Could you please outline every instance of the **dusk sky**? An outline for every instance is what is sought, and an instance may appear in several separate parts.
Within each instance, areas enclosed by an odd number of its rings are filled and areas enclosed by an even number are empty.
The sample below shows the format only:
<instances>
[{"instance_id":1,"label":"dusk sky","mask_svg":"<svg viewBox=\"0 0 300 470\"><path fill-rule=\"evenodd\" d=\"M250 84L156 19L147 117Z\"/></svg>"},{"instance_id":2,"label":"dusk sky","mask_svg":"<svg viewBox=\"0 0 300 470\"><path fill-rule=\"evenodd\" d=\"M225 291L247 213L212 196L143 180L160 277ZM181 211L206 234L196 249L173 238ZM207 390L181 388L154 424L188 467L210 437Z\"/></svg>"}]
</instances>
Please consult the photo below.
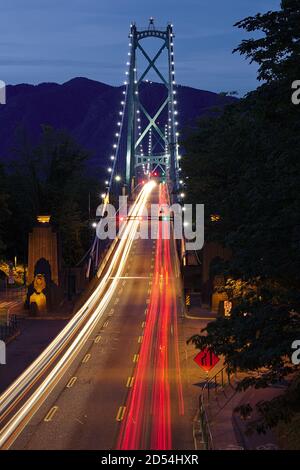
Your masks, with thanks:
<instances>
[{"instance_id":1,"label":"dusk sky","mask_svg":"<svg viewBox=\"0 0 300 470\"><path fill-rule=\"evenodd\" d=\"M128 49L128 33L130 22L134 21L141 26L147 25L149 16L154 16L157 25L165 26L170 20L174 25L175 35L176 78L178 83L216 92L235 90L242 94L256 87L256 67L248 65L247 61L237 54L232 55L232 50L243 39L248 37L244 32L232 27L235 22L247 16L279 8L280 0L153 0L148 2L133 0L2 0L0 6L1 27L0 38L0 78L8 84L24 83L57 82L61 83L77 76L83 76L114 85L120 85L123 81Z\"/></svg>"}]
</instances>

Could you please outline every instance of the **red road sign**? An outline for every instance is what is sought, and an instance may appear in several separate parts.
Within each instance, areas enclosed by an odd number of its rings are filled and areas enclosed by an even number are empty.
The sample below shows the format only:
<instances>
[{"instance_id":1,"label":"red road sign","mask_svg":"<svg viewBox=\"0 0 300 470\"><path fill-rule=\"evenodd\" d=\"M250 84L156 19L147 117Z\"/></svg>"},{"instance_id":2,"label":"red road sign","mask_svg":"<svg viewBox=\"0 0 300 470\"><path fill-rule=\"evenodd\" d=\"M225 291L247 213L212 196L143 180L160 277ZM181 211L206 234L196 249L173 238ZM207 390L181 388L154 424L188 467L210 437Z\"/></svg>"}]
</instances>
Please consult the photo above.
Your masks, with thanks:
<instances>
[{"instance_id":1,"label":"red road sign","mask_svg":"<svg viewBox=\"0 0 300 470\"><path fill-rule=\"evenodd\" d=\"M220 361L219 357L215 355L212 351L210 351L206 348L201 351L195 356L194 361L203 369L207 372L208 372Z\"/></svg>"}]
</instances>

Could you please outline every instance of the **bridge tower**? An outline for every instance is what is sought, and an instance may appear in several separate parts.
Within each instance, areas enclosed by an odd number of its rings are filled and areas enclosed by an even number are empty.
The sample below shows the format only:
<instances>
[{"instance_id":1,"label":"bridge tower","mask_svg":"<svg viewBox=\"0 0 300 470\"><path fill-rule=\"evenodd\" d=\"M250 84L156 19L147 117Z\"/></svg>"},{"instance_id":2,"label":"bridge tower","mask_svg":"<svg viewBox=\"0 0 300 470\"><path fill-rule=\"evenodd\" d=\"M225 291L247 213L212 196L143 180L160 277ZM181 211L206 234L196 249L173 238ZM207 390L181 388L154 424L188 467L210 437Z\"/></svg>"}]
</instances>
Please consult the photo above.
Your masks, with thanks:
<instances>
[{"instance_id":1,"label":"bridge tower","mask_svg":"<svg viewBox=\"0 0 300 470\"><path fill-rule=\"evenodd\" d=\"M174 41L173 24L168 24L166 28L156 28L153 18L150 18L148 27L139 29L135 23L131 25L129 37L130 41L128 81L127 86L127 140L126 163L126 183L128 188L132 187L133 179L144 175L149 176L157 173L164 175L174 189L178 189L178 148L176 124L176 102L174 55ZM151 85L147 77L150 71L155 73L162 87L159 99L155 100L155 104L159 103L156 109L149 110L149 95L147 104L147 87ZM150 40L156 45L154 56L147 51L146 47ZM144 154L143 147L145 143L149 149ZM141 62L147 65L140 67Z\"/></svg>"}]
</instances>

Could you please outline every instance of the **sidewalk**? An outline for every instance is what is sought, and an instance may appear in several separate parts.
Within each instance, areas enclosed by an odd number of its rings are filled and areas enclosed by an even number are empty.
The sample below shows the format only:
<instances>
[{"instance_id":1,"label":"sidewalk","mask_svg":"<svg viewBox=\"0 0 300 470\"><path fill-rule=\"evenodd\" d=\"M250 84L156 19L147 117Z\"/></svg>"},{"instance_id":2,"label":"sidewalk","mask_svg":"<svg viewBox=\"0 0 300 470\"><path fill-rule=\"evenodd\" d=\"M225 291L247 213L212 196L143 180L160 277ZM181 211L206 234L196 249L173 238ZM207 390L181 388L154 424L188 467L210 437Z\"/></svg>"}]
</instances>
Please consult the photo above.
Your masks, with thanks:
<instances>
[{"instance_id":1,"label":"sidewalk","mask_svg":"<svg viewBox=\"0 0 300 470\"><path fill-rule=\"evenodd\" d=\"M212 319L216 318L206 310L202 309L193 310L193 312L189 312L189 316L183 313L178 324L180 362L181 366L182 380L184 391L184 395L185 415L189 425L186 431L189 435L186 439L187 443L190 441L190 434L193 438L193 449L199 449L196 433L196 421L198 409L199 397L203 385L206 383L207 375L193 360L199 351L191 344L187 344L187 340L192 336L200 333L202 329L206 326L208 322L207 317ZM217 364L216 370L222 365ZM186 446L185 449L192 449Z\"/></svg>"},{"instance_id":2,"label":"sidewalk","mask_svg":"<svg viewBox=\"0 0 300 470\"><path fill-rule=\"evenodd\" d=\"M267 450L280 448L275 435L270 431L265 434L259 434L255 432L251 435L245 434L247 424L258 417L254 411L252 419L243 420L238 413L234 412L234 409L244 403L250 403L254 410L257 402L265 399L269 400L283 392L285 387L276 387L258 390L251 388L243 392L237 393L235 388L237 384L245 375L240 373L235 377L233 376L229 385L222 387L220 377L217 381L216 388L214 383L210 383L209 398L205 397L204 403L208 418L214 449L231 450L257 450L262 449ZM208 322L215 319L216 315L206 309L193 307L184 316L180 325L180 337L186 339L180 345L186 390L185 397L186 411L193 427L195 449L204 450L203 436L199 424L199 399L204 385L220 371L224 366L222 358L208 375L192 360L200 352L191 344L187 346L186 342L193 334L200 334L201 330L205 328Z\"/></svg>"},{"instance_id":3,"label":"sidewalk","mask_svg":"<svg viewBox=\"0 0 300 470\"><path fill-rule=\"evenodd\" d=\"M223 389L219 386L216 391L211 390L209 400L204 400L205 407L208 417L213 443L214 449L223 449L228 450L233 448L243 450L274 450L279 448L277 440L274 434L270 430L265 434L259 434L255 431L251 434L246 433L247 425L256 419L258 415L255 409L255 405L262 400L269 400L282 393L285 389L275 387L259 390L251 388L243 392L237 393L234 388L238 380L234 380L232 385L229 385ZM245 420L233 410L239 405L250 403L254 411L252 416Z\"/></svg>"},{"instance_id":4,"label":"sidewalk","mask_svg":"<svg viewBox=\"0 0 300 470\"><path fill-rule=\"evenodd\" d=\"M21 374L48 345L61 330L67 322L62 320L50 320L38 321L25 319L21 319L19 325L21 334L13 341L7 345L6 360L6 365L0 365L0 394Z\"/></svg>"}]
</instances>

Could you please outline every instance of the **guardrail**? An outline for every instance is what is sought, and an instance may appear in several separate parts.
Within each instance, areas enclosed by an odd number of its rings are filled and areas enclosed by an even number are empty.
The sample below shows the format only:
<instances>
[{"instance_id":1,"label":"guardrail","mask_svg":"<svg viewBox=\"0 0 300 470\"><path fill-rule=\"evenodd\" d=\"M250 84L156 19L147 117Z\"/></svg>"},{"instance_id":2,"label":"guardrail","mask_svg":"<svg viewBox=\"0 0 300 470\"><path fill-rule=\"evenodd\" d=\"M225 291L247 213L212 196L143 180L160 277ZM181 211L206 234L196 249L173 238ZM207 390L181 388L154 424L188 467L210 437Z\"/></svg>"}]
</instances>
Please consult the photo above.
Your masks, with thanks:
<instances>
[{"instance_id":1,"label":"guardrail","mask_svg":"<svg viewBox=\"0 0 300 470\"><path fill-rule=\"evenodd\" d=\"M231 385L231 381L233 374L228 371L227 366L225 366L220 370L210 379L206 382L199 397L199 410L198 415L200 423L200 429L202 441L201 441L203 446L205 450L214 450L213 439L207 411L205 404L205 401L209 402L212 393L217 394L218 391L221 387L223 389L227 385ZM213 393L211 390L213 387Z\"/></svg>"},{"instance_id":2,"label":"guardrail","mask_svg":"<svg viewBox=\"0 0 300 470\"><path fill-rule=\"evenodd\" d=\"M26 295L27 290L28 289L24 286L20 287L6 288L2 290L0 290L0 301L22 300L25 295Z\"/></svg>"},{"instance_id":3,"label":"guardrail","mask_svg":"<svg viewBox=\"0 0 300 470\"><path fill-rule=\"evenodd\" d=\"M18 320L16 315L10 315L8 323L1 325L0 326L0 340L5 341L16 333L18 329Z\"/></svg>"}]
</instances>

